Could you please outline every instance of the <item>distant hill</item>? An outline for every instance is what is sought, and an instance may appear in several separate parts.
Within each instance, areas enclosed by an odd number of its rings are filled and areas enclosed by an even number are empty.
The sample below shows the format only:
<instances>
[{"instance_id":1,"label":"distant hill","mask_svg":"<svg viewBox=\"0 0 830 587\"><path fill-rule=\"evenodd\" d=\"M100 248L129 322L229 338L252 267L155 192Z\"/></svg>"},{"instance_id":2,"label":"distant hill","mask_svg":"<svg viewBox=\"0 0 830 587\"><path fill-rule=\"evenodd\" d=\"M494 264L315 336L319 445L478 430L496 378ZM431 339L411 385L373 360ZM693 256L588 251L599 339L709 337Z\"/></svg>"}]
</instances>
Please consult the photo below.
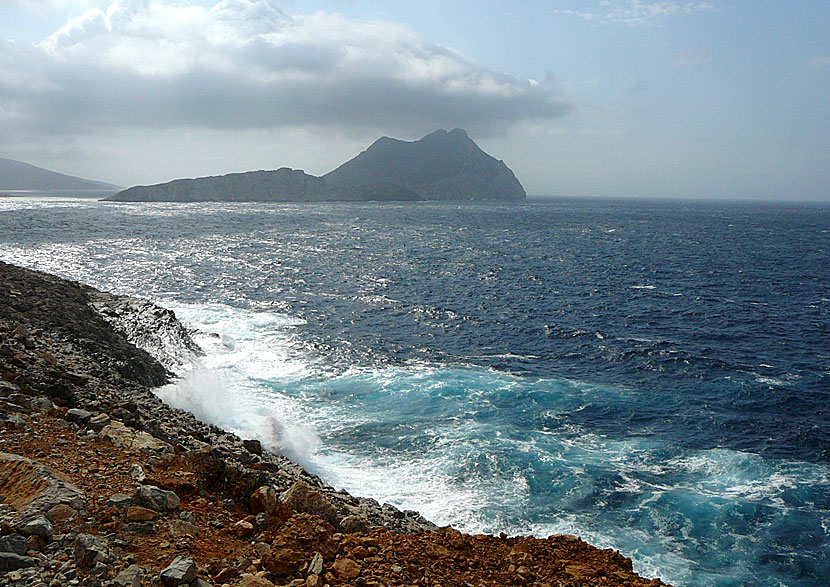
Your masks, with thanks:
<instances>
[{"instance_id":1,"label":"distant hill","mask_svg":"<svg viewBox=\"0 0 830 587\"><path fill-rule=\"evenodd\" d=\"M480 149L464 130L457 128L449 132L440 129L416 141L409 142L387 137L380 138L366 150L322 177L334 185L358 188L368 186L375 188L386 187L402 188L411 191L423 200L483 200L524 199L527 194L513 173L503 161L497 160Z\"/></svg>"},{"instance_id":2,"label":"distant hill","mask_svg":"<svg viewBox=\"0 0 830 587\"><path fill-rule=\"evenodd\" d=\"M105 199L112 201L165 201L182 202L205 201L400 201L423 200L513 200L526 198L525 191L511 170L502 162L485 153L460 128L449 132L438 130L417 141L408 142L386 137L380 138L365 151L322 177L307 174L301 170L282 168L275 171L256 171L219 176L176 180L156 185L131 187Z\"/></svg>"},{"instance_id":3,"label":"distant hill","mask_svg":"<svg viewBox=\"0 0 830 587\"><path fill-rule=\"evenodd\" d=\"M81 190L87 191L106 190L112 191L120 188L111 184L88 180L51 171L22 162L8 159L0 158L0 190L60 191Z\"/></svg>"},{"instance_id":4,"label":"distant hill","mask_svg":"<svg viewBox=\"0 0 830 587\"><path fill-rule=\"evenodd\" d=\"M274 171L256 171L190 179L180 179L165 183L147 186L134 186L105 199L112 201L163 201L184 202L207 201L277 201L281 202L308 201L360 200L358 190L346 189L330 185L325 180L298 170L282 168Z\"/></svg>"}]
</instances>

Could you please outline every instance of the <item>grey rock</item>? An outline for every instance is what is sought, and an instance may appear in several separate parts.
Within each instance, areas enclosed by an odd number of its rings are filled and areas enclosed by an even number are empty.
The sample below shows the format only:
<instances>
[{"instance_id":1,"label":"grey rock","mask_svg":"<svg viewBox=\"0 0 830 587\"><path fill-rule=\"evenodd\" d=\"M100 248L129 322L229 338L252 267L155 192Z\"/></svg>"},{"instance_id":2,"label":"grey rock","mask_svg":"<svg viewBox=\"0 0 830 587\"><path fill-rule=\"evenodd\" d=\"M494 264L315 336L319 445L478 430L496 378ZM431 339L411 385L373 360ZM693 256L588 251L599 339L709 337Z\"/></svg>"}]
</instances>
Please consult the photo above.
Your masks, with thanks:
<instances>
[{"instance_id":1,"label":"grey rock","mask_svg":"<svg viewBox=\"0 0 830 587\"><path fill-rule=\"evenodd\" d=\"M160 574L160 580L165 587L176 587L183 584L189 584L197 577L197 568L195 562L190 557L180 556L174 559Z\"/></svg>"},{"instance_id":2,"label":"grey rock","mask_svg":"<svg viewBox=\"0 0 830 587\"><path fill-rule=\"evenodd\" d=\"M88 568L94 567L96 563L106 564L112 562L113 556L108 547L107 541L103 537L87 534L80 534L73 542L73 549L75 557L79 564Z\"/></svg>"},{"instance_id":3,"label":"grey rock","mask_svg":"<svg viewBox=\"0 0 830 587\"><path fill-rule=\"evenodd\" d=\"M140 483L142 483L146 478L146 474L144 470L139 463L132 463L129 467L128 472L132 479Z\"/></svg>"},{"instance_id":4,"label":"grey rock","mask_svg":"<svg viewBox=\"0 0 830 587\"><path fill-rule=\"evenodd\" d=\"M46 517L42 515L38 515L22 520L15 528L19 533L25 536L36 536L48 542L52 537L54 533L54 529L52 525Z\"/></svg>"},{"instance_id":5,"label":"grey rock","mask_svg":"<svg viewBox=\"0 0 830 587\"><path fill-rule=\"evenodd\" d=\"M196 536L200 529L195 525L189 522L182 520L173 520L168 525L169 533L175 538L186 536Z\"/></svg>"},{"instance_id":6,"label":"grey rock","mask_svg":"<svg viewBox=\"0 0 830 587\"><path fill-rule=\"evenodd\" d=\"M137 565L133 564L126 569L122 571L115 577L114 582L118 587L142 587L143 569Z\"/></svg>"},{"instance_id":7,"label":"grey rock","mask_svg":"<svg viewBox=\"0 0 830 587\"><path fill-rule=\"evenodd\" d=\"M86 425L93 430L99 432L106 426L110 423L110 418L107 414L101 413L91 417Z\"/></svg>"},{"instance_id":8,"label":"grey rock","mask_svg":"<svg viewBox=\"0 0 830 587\"><path fill-rule=\"evenodd\" d=\"M5 418L5 422L9 427L16 428L24 428L26 425L25 419L20 414L14 413L9 415Z\"/></svg>"},{"instance_id":9,"label":"grey rock","mask_svg":"<svg viewBox=\"0 0 830 587\"><path fill-rule=\"evenodd\" d=\"M321 554L317 552L314 555L309 565L308 569L307 574L311 574L322 575L323 568L323 564L324 560Z\"/></svg>"},{"instance_id":10,"label":"grey rock","mask_svg":"<svg viewBox=\"0 0 830 587\"><path fill-rule=\"evenodd\" d=\"M245 449L254 454L258 455L262 455L262 446L260 441L255 439L251 439L247 440L243 440L243 445Z\"/></svg>"},{"instance_id":11,"label":"grey rock","mask_svg":"<svg viewBox=\"0 0 830 587\"><path fill-rule=\"evenodd\" d=\"M14 534L0 537L0 552L8 552L20 555L25 555L29 549L29 544L27 539L20 534Z\"/></svg>"},{"instance_id":12,"label":"grey rock","mask_svg":"<svg viewBox=\"0 0 830 587\"><path fill-rule=\"evenodd\" d=\"M113 494L108 501L109 505L121 509L125 508L132 504L133 498L126 494Z\"/></svg>"},{"instance_id":13,"label":"grey rock","mask_svg":"<svg viewBox=\"0 0 830 587\"><path fill-rule=\"evenodd\" d=\"M0 552L0 573L4 573L34 566L37 564L37 560L31 557L23 556L10 552Z\"/></svg>"},{"instance_id":14,"label":"grey rock","mask_svg":"<svg viewBox=\"0 0 830 587\"><path fill-rule=\"evenodd\" d=\"M161 489L152 485L141 485L137 491L133 499L136 504L153 510L159 512L172 512L177 508L180 502L179 498L174 492Z\"/></svg>"},{"instance_id":15,"label":"grey rock","mask_svg":"<svg viewBox=\"0 0 830 587\"><path fill-rule=\"evenodd\" d=\"M100 562L95 562L90 569L91 574L97 577L103 578L108 575L110 570L107 564Z\"/></svg>"},{"instance_id":16,"label":"grey rock","mask_svg":"<svg viewBox=\"0 0 830 587\"><path fill-rule=\"evenodd\" d=\"M73 408L68 410L64 416L64 419L68 421L79 425L80 426L84 426L90 421L92 414L88 411L83 409L77 408Z\"/></svg>"},{"instance_id":17,"label":"grey rock","mask_svg":"<svg viewBox=\"0 0 830 587\"><path fill-rule=\"evenodd\" d=\"M155 534L155 529L153 521L137 521L126 524L125 529L126 531L130 532L149 536Z\"/></svg>"},{"instance_id":18,"label":"grey rock","mask_svg":"<svg viewBox=\"0 0 830 587\"><path fill-rule=\"evenodd\" d=\"M261 460L259 456L250 452L246 451L242 451L236 455L237 460L244 465L248 465L252 464L257 463Z\"/></svg>"}]
</instances>

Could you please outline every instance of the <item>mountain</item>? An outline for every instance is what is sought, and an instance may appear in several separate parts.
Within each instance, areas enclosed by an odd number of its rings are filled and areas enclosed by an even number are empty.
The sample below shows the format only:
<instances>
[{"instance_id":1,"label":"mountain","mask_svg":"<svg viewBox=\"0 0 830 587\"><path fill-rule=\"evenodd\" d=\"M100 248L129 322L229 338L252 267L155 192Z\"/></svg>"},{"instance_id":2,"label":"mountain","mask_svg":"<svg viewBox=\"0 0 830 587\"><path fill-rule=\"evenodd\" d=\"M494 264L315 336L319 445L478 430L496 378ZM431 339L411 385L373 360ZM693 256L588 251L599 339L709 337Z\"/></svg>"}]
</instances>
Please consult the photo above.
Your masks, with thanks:
<instances>
[{"instance_id":1,"label":"mountain","mask_svg":"<svg viewBox=\"0 0 830 587\"><path fill-rule=\"evenodd\" d=\"M88 180L51 171L22 162L8 159L0 158L0 190L54 191L59 190L81 190L85 191L108 190L117 190L118 186L102 182Z\"/></svg>"},{"instance_id":2,"label":"mountain","mask_svg":"<svg viewBox=\"0 0 830 587\"><path fill-rule=\"evenodd\" d=\"M298 170L283 168L273 171L256 171L192 179L181 179L156 185L132 187L105 199L112 201L162 201L183 202L206 201L267 201L288 202L319 201L495 200L514 200L526 198L525 191L511 170L502 162L485 153L460 128L449 132L438 130L417 141L408 142L386 137L379 139L363 152L324 176L317 177Z\"/></svg>"},{"instance_id":3,"label":"mountain","mask_svg":"<svg viewBox=\"0 0 830 587\"><path fill-rule=\"evenodd\" d=\"M497 160L480 149L464 130L457 128L449 132L440 129L416 141L409 142L387 137L380 138L366 150L322 177L331 184L353 188L370 187L374 188L391 187L409 190L423 200L513 200L526 198L525 191L513 173L503 161Z\"/></svg>"}]
</instances>

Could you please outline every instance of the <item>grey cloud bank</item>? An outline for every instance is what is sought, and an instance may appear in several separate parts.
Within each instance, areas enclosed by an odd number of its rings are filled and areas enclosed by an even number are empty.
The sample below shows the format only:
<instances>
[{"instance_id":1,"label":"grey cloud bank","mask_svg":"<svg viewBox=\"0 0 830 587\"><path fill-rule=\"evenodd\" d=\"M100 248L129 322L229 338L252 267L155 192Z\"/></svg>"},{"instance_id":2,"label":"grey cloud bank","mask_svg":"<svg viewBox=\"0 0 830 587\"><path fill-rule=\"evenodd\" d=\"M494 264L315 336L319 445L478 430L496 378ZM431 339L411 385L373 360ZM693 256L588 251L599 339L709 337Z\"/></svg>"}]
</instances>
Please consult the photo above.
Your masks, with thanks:
<instances>
[{"instance_id":1,"label":"grey cloud bank","mask_svg":"<svg viewBox=\"0 0 830 587\"><path fill-rule=\"evenodd\" d=\"M317 125L349 127L374 126L412 133L426 127L463 125L484 134L498 132L519 121L560 117L571 105L547 87L477 66L451 50L432 44L391 23L354 21L332 13L292 18L266 1L225 0L209 8L146 1L114 2L106 9L90 9L35 46L4 41L0 47L0 132L6 136L81 134L119 127L159 129L182 127L225 129L247 129Z\"/></svg>"}]
</instances>

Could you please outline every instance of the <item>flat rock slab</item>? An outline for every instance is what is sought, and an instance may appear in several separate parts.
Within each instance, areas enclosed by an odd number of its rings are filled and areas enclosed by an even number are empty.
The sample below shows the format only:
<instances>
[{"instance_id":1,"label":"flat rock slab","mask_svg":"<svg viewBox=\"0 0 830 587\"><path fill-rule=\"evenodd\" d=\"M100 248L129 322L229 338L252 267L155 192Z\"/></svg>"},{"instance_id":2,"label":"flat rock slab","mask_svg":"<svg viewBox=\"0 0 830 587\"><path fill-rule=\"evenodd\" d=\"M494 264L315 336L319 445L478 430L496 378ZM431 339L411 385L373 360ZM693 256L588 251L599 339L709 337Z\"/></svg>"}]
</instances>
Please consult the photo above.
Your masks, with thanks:
<instances>
[{"instance_id":1,"label":"flat rock slab","mask_svg":"<svg viewBox=\"0 0 830 587\"><path fill-rule=\"evenodd\" d=\"M12 553L0 552L0 573L31 567L36 565L36 559Z\"/></svg>"},{"instance_id":2,"label":"flat rock slab","mask_svg":"<svg viewBox=\"0 0 830 587\"><path fill-rule=\"evenodd\" d=\"M0 452L0 495L4 495L4 501L14 507L20 516L47 512L56 506L62 504L78 509L84 506L85 494L61 474L53 471L41 463L13 454Z\"/></svg>"},{"instance_id":3,"label":"flat rock slab","mask_svg":"<svg viewBox=\"0 0 830 587\"><path fill-rule=\"evenodd\" d=\"M113 421L102 429L100 433L101 438L108 439L110 443L114 446L130 450L139 450L157 454L172 454L173 452L171 445L156 438L144 431L139 431L129 427L118 421Z\"/></svg>"}]
</instances>

